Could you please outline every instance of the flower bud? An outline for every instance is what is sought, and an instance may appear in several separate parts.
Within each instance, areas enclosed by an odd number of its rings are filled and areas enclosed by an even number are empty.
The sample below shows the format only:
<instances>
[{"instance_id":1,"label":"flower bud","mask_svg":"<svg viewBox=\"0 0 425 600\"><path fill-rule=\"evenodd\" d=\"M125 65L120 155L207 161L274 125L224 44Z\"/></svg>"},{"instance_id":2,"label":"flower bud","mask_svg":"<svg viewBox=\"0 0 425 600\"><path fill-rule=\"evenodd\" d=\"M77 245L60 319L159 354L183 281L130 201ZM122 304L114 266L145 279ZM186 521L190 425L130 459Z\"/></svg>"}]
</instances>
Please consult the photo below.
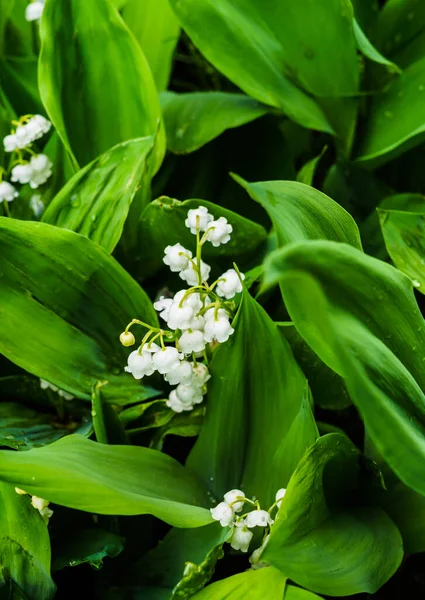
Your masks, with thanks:
<instances>
[{"instance_id":1,"label":"flower bud","mask_svg":"<svg viewBox=\"0 0 425 600\"><path fill-rule=\"evenodd\" d=\"M36 496L32 496L31 501L33 507L40 511L44 509L48 506L50 502L49 501L42 498Z\"/></svg>"},{"instance_id":2,"label":"flower bud","mask_svg":"<svg viewBox=\"0 0 425 600\"><path fill-rule=\"evenodd\" d=\"M129 331L124 331L120 336L120 341L123 346L127 347L131 346L135 344L135 338L133 334Z\"/></svg>"},{"instance_id":3,"label":"flower bud","mask_svg":"<svg viewBox=\"0 0 425 600\"><path fill-rule=\"evenodd\" d=\"M27 492L19 488L15 487L15 492L19 495L27 495Z\"/></svg>"}]
</instances>

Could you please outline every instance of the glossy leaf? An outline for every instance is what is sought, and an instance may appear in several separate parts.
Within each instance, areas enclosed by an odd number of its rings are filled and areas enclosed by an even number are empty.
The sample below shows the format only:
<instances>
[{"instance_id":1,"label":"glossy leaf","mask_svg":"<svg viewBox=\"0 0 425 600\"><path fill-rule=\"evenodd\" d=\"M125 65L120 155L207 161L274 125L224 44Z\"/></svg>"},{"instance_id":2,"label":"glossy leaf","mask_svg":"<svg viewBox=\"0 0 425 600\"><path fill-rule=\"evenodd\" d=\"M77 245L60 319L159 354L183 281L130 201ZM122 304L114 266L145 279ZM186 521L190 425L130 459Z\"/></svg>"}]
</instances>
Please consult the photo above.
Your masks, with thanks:
<instances>
[{"instance_id":1,"label":"glossy leaf","mask_svg":"<svg viewBox=\"0 0 425 600\"><path fill-rule=\"evenodd\" d=\"M97 442L112 445L129 444L128 439L114 407L106 403L103 397L102 389L103 385L101 381L92 387L92 409L91 413L93 420L93 428Z\"/></svg>"},{"instance_id":2,"label":"glossy leaf","mask_svg":"<svg viewBox=\"0 0 425 600\"><path fill-rule=\"evenodd\" d=\"M319 439L308 451L299 464L289 483L288 488L261 559L278 568L296 583L316 592L338 596L346 596L364 591L372 593L379 589L395 572L403 557L402 541L398 529L385 512L378 508L368 507L343 508L343 495L352 493L358 483L358 452L347 437L336 434L331 434Z\"/></svg>"},{"instance_id":3,"label":"glossy leaf","mask_svg":"<svg viewBox=\"0 0 425 600\"><path fill-rule=\"evenodd\" d=\"M52 570L58 570L70 566L72 567L87 563L96 568L101 568L104 557L114 557L121 553L124 548L125 539L114 533L105 530L92 528L94 529L83 529L69 533L66 539L61 539L59 548L52 564Z\"/></svg>"},{"instance_id":4,"label":"glossy leaf","mask_svg":"<svg viewBox=\"0 0 425 600\"><path fill-rule=\"evenodd\" d=\"M67 148L73 155L80 166L84 166L115 145L128 140L151 135L157 133L160 114L159 103L150 69L140 48L116 10L110 3L102 0L64 0L58 3L54 0L47 0L41 23L42 48L39 66L39 86L42 99L55 128ZM157 169L160 165L164 148L164 137L162 133L158 136L154 162Z\"/></svg>"},{"instance_id":5,"label":"glossy leaf","mask_svg":"<svg viewBox=\"0 0 425 600\"><path fill-rule=\"evenodd\" d=\"M48 600L54 598L56 587L50 576L50 559L51 555L49 535L47 527L38 511L33 508L28 497L16 494L13 487L4 483L0 483L0 526L1 530L0 551L1 568L0 575L0 587L4 589L16 584L22 592L31 599ZM16 596L7 596L11 598Z\"/></svg>"},{"instance_id":6,"label":"glossy leaf","mask_svg":"<svg viewBox=\"0 0 425 600\"><path fill-rule=\"evenodd\" d=\"M322 157L326 151L327 147L325 146L319 155L308 161L298 172L296 180L301 183L312 187L314 177L319 163Z\"/></svg>"},{"instance_id":7,"label":"glossy leaf","mask_svg":"<svg viewBox=\"0 0 425 600\"><path fill-rule=\"evenodd\" d=\"M179 94L172 92L168 92L161 95L161 101L167 138L167 148L176 154L187 154L200 148L223 133L227 129L238 127L251 121L267 113L267 108L247 95L219 92L196 92L184 94Z\"/></svg>"},{"instance_id":8,"label":"glossy leaf","mask_svg":"<svg viewBox=\"0 0 425 600\"><path fill-rule=\"evenodd\" d=\"M155 450L133 446L109 446L88 440L80 436L69 436L48 446L19 453L7 450L1 452L0 480L17 486L30 493L67 507L100 514L125 515L152 514L173 525L183 527L199 527L212 521L209 510L201 507L207 502L205 491L193 475L173 459ZM175 485L177 479L180 485Z\"/></svg>"},{"instance_id":9,"label":"glossy leaf","mask_svg":"<svg viewBox=\"0 0 425 600\"><path fill-rule=\"evenodd\" d=\"M425 397L421 389L425 389L424 372L425 325L414 298L411 284L408 278L392 267L378 260L368 257L351 247L330 242L317 241L297 244L271 255L266 264L265 279L269 284L279 280L287 309L299 332L322 360L343 377L353 403L357 406L371 439L384 459L401 480L414 490L425 495L423 468L425 457Z\"/></svg>"},{"instance_id":10,"label":"glossy leaf","mask_svg":"<svg viewBox=\"0 0 425 600\"><path fill-rule=\"evenodd\" d=\"M346 101L343 96L356 95L358 87L358 73L354 37L352 27L352 8L349 3L332 0L326 3L313 3L308 0L294 3L287 0L277 3L259 3L254 0L171 0L172 5L183 27L194 43L212 64L245 92L262 102L281 109L292 119L304 126L333 133L334 128L327 116L326 97L339 98L329 113L336 122L345 109Z\"/></svg>"},{"instance_id":11,"label":"glossy leaf","mask_svg":"<svg viewBox=\"0 0 425 600\"><path fill-rule=\"evenodd\" d=\"M211 364L212 377L208 386L208 402L205 423L188 460L188 464L213 491L218 499L230 489L241 487L248 497L255 495L263 504L272 503L277 490L285 486L303 453L315 440L317 433L309 406L303 401L306 391L306 381L294 359L289 346L279 333L277 327L264 310L245 290L234 324L235 332L227 342L218 348Z\"/></svg>"},{"instance_id":12,"label":"glossy leaf","mask_svg":"<svg viewBox=\"0 0 425 600\"><path fill-rule=\"evenodd\" d=\"M252 199L260 203L268 213L273 223L277 238L278 246L283 246L297 241L313 239L327 239L347 243L361 249L361 243L357 227L352 217L339 205L323 193L303 183L291 181L277 181L250 183L233 174L234 179L245 189Z\"/></svg>"},{"instance_id":13,"label":"glossy leaf","mask_svg":"<svg viewBox=\"0 0 425 600\"><path fill-rule=\"evenodd\" d=\"M289 584L286 586L284 600L322 600L322 598L306 590L296 587Z\"/></svg>"},{"instance_id":14,"label":"glossy leaf","mask_svg":"<svg viewBox=\"0 0 425 600\"><path fill-rule=\"evenodd\" d=\"M153 324L157 323L157 316L146 294L115 260L97 245L83 236L45 224L0 218L0 250L3 260L0 269L2 275L0 293L1 313L9 316L0 320L0 350L5 356L30 372L75 395L89 399L92 385L100 380L109 382L103 389L106 398L119 404L140 401L152 395L152 390L147 394L139 382L122 372L129 352L119 344L119 335L129 321L137 316Z\"/></svg>"},{"instance_id":15,"label":"glossy leaf","mask_svg":"<svg viewBox=\"0 0 425 600\"><path fill-rule=\"evenodd\" d=\"M133 199L140 185L143 173L145 172L147 159L155 141L152 136L119 144L76 173L59 193L54 198L43 216L43 221L79 233L88 237L111 253L120 239Z\"/></svg>"},{"instance_id":16,"label":"glossy leaf","mask_svg":"<svg viewBox=\"0 0 425 600\"><path fill-rule=\"evenodd\" d=\"M122 13L123 18L134 35L145 55L156 84L156 88L160 92L167 89L172 66L173 54L178 41L180 30L179 22L172 10L168 0L144 0L141 4L140 0L126 0Z\"/></svg>"},{"instance_id":17,"label":"glossy leaf","mask_svg":"<svg viewBox=\"0 0 425 600\"><path fill-rule=\"evenodd\" d=\"M150 274L163 266L164 249L168 245L172 245L178 242L189 249L196 248L196 238L185 225L188 210L197 208L202 205L206 207L215 218L225 217L233 228L231 239L228 243L215 248L210 244L205 244L203 248L203 257L229 256L234 257L240 256L254 251L266 237L266 232L262 226L218 205L202 200L192 199L181 202L172 198L162 196L148 205L142 214L140 230L140 245L139 249L142 260L140 268L145 275Z\"/></svg>"},{"instance_id":18,"label":"glossy leaf","mask_svg":"<svg viewBox=\"0 0 425 600\"><path fill-rule=\"evenodd\" d=\"M407 66L418 60L424 56L424 52L417 54L414 46L421 45L423 51L425 48L424 42L425 22L425 9L421 0L388 0L380 12L375 28L377 41L380 48L395 61L402 66Z\"/></svg>"},{"instance_id":19,"label":"glossy leaf","mask_svg":"<svg viewBox=\"0 0 425 600\"><path fill-rule=\"evenodd\" d=\"M357 46L364 56L370 60L377 63L388 67L390 72L401 72L397 65L386 58L377 50L364 33L357 21L354 18L353 23L354 33L356 41Z\"/></svg>"},{"instance_id":20,"label":"glossy leaf","mask_svg":"<svg viewBox=\"0 0 425 600\"><path fill-rule=\"evenodd\" d=\"M278 570L272 567L268 567L254 571L249 569L243 573L237 574L212 584L207 587L193 596L193 600L245 600L250 597L253 600L259 600L267 597L268 600L282 600L286 583L286 577Z\"/></svg>"}]
</instances>

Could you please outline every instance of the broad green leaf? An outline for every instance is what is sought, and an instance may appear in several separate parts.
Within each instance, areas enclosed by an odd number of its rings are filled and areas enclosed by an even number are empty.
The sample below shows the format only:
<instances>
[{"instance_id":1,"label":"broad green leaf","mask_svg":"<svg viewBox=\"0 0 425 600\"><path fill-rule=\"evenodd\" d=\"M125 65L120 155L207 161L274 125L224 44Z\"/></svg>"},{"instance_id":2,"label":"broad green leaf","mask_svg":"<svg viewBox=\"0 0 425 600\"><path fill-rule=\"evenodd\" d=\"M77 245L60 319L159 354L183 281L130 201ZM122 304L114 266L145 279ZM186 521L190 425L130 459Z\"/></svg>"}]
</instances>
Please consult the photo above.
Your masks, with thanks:
<instances>
[{"instance_id":1,"label":"broad green leaf","mask_svg":"<svg viewBox=\"0 0 425 600\"><path fill-rule=\"evenodd\" d=\"M401 536L396 526L384 511L378 508L356 506L345 509L343 503L345 495L352 496L358 484L358 451L347 437L336 434L330 434L319 439L306 453L291 478L286 493L260 560L265 561L280 569L292 581L315 592L338 596L346 596L362 592L374 593L391 577L401 563L403 552Z\"/></svg>"},{"instance_id":2,"label":"broad green leaf","mask_svg":"<svg viewBox=\"0 0 425 600\"><path fill-rule=\"evenodd\" d=\"M17 494L12 486L0 483L0 527L1 531L0 548L0 590L3 591L15 583L29 599L48 600L54 598L56 586L50 576L50 560L51 556L50 543L47 527L38 511L32 507L30 500L27 496ZM25 453L13 453L17 456ZM16 598L12 594L9 598Z\"/></svg>"},{"instance_id":3,"label":"broad green leaf","mask_svg":"<svg viewBox=\"0 0 425 600\"><path fill-rule=\"evenodd\" d=\"M356 40L357 47L361 51L363 55L372 61L385 66L389 69L390 72L400 72L399 67L394 63L389 60L379 52L369 40L363 31L356 19L353 20L354 35Z\"/></svg>"},{"instance_id":4,"label":"broad green leaf","mask_svg":"<svg viewBox=\"0 0 425 600\"><path fill-rule=\"evenodd\" d=\"M152 136L122 143L109 150L74 175L60 192L53 199L43 217L43 221L79 233L88 237L111 253L120 239L133 199L140 185L142 176L146 169L146 162L153 146L154 140Z\"/></svg>"},{"instance_id":5,"label":"broad green leaf","mask_svg":"<svg viewBox=\"0 0 425 600\"><path fill-rule=\"evenodd\" d=\"M2 57L7 48L5 36L6 26L13 9L15 0L0 0L0 54Z\"/></svg>"},{"instance_id":6,"label":"broad green leaf","mask_svg":"<svg viewBox=\"0 0 425 600\"><path fill-rule=\"evenodd\" d=\"M375 161L378 165L403 152L408 147L412 147L422 141L425 130L425 58L406 68L387 90L374 96L370 106L364 132L361 137L358 155L355 161L360 162Z\"/></svg>"},{"instance_id":7,"label":"broad green leaf","mask_svg":"<svg viewBox=\"0 0 425 600\"><path fill-rule=\"evenodd\" d=\"M286 586L284 600L322 600L322 598L310 592L300 588L294 586L290 584Z\"/></svg>"},{"instance_id":8,"label":"broad green leaf","mask_svg":"<svg viewBox=\"0 0 425 600\"><path fill-rule=\"evenodd\" d=\"M46 0L41 27L42 48L39 65L39 86L44 105L57 131L65 145L80 166L84 166L115 145L128 140L152 135L158 132L160 110L154 82L146 59L136 41L114 7L103 0L60 0ZM157 139L153 169L159 168L164 150L164 134L160 132Z\"/></svg>"},{"instance_id":9,"label":"broad green leaf","mask_svg":"<svg viewBox=\"0 0 425 600\"><path fill-rule=\"evenodd\" d=\"M4 90L11 102L15 111L20 115L30 112L33 114L38 113L44 114L43 105L41 101L37 83L37 58L33 55L27 56L8 57L0 61L0 67L2 75L2 86Z\"/></svg>"},{"instance_id":10,"label":"broad green leaf","mask_svg":"<svg viewBox=\"0 0 425 600\"><path fill-rule=\"evenodd\" d=\"M62 536L52 564L52 570L58 570L70 566L71 567L86 563L90 564L93 568L101 568L104 557L116 557L124 548L125 539L114 533L101 529L92 529L81 529L77 531L70 531L67 537Z\"/></svg>"},{"instance_id":11,"label":"broad green leaf","mask_svg":"<svg viewBox=\"0 0 425 600\"><path fill-rule=\"evenodd\" d=\"M212 584L208 586L203 590L192 596L193 600L245 600L249 598L251 600L263 600L265 597L268 600L282 600L286 584L286 577L278 570L272 567L267 567L255 571L251 570L232 576Z\"/></svg>"},{"instance_id":12,"label":"broad green leaf","mask_svg":"<svg viewBox=\"0 0 425 600\"><path fill-rule=\"evenodd\" d=\"M204 260L211 257L226 256L237 257L254 251L266 238L266 233L263 227L225 208L203 200L192 199L181 202L172 198L162 196L148 205L142 214L140 230L140 245L139 250L142 261L140 265L141 272L146 275L153 273L163 265L164 248L168 245L172 245L178 242L189 249L194 250L196 246L196 238L185 225L188 211L204 205L215 218L225 217L233 228L231 239L228 243L215 248L210 243L203 245L203 254Z\"/></svg>"},{"instance_id":13,"label":"broad green leaf","mask_svg":"<svg viewBox=\"0 0 425 600\"><path fill-rule=\"evenodd\" d=\"M292 119L304 126L334 133L334 121L342 130L351 127L352 114L348 115L350 123L341 125L338 120L344 113L347 99L343 97L356 95L358 88L358 71L352 23L352 8L350 2L333 0L323 3L304 0L294 3L289 0L258 3L254 0L170 0L172 5L183 27L195 44L211 63L245 92L262 102L281 109ZM326 101L330 98L337 100L327 115L329 107Z\"/></svg>"},{"instance_id":14,"label":"broad green leaf","mask_svg":"<svg viewBox=\"0 0 425 600\"><path fill-rule=\"evenodd\" d=\"M110 446L91 441L77 435L66 437L48 446L23 452L1 451L0 480L14 485L30 493L67 507L100 514L125 515L151 514L174 526L185 527L199 527L212 521L210 512L204 507L207 501L205 491L193 475L172 458L155 450L133 446Z\"/></svg>"},{"instance_id":15,"label":"broad green leaf","mask_svg":"<svg viewBox=\"0 0 425 600\"><path fill-rule=\"evenodd\" d=\"M72 232L41 223L18 221L2 217L0 221L0 253L3 258L1 266L0 313L8 317L0 319L0 351L11 360L28 371L79 397L90 399L92 385L98 381L109 382L103 389L105 398L119 404L139 401L151 397L137 381L123 371L129 351L119 344L119 335L132 318L137 317L153 324L157 324L157 316L146 294L115 260L91 240Z\"/></svg>"},{"instance_id":16,"label":"broad green leaf","mask_svg":"<svg viewBox=\"0 0 425 600\"><path fill-rule=\"evenodd\" d=\"M260 305L245 290L234 324L235 332L227 342L218 348L211 363L211 379L208 385L208 401L205 423L188 460L188 464L210 488L218 499L230 489L241 487L248 497L255 495L263 504L272 503L277 490L285 486L304 452L315 440L317 433L309 406L303 401L306 391L306 381L292 355L289 345L280 334L276 325Z\"/></svg>"},{"instance_id":17,"label":"broad green leaf","mask_svg":"<svg viewBox=\"0 0 425 600\"><path fill-rule=\"evenodd\" d=\"M319 155L308 161L298 172L296 180L301 183L312 187L314 177L319 163L327 148L325 145Z\"/></svg>"},{"instance_id":18,"label":"broad green leaf","mask_svg":"<svg viewBox=\"0 0 425 600\"><path fill-rule=\"evenodd\" d=\"M350 246L329 242L316 241L295 244L286 249L277 251L266 260L265 280L269 285L279 280L287 309L298 331L323 361L344 378L350 396L359 411L372 441L389 466L406 485L425 495L423 468L425 457L425 397L421 389L425 388L423 364L425 360L425 325L416 303L409 279L391 266L367 256Z\"/></svg>"},{"instance_id":19,"label":"broad green leaf","mask_svg":"<svg viewBox=\"0 0 425 600\"><path fill-rule=\"evenodd\" d=\"M380 12L375 28L377 43L386 55L389 55L396 62L402 66L407 66L416 60L424 57L425 53L424 35L425 31L425 8L422 0L388 0ZM422 53L414 53L415 57L412 61L412 49L419 43L422 47ZM408 55L410 60L405 60Z\"/></svg>"},{"instance_id":20,"label":"broad green leaf","mask_svg":"<svg viewBox=\"0 0 425 600\"><path fill-rule=\"evenodd\" d=\"M180 32L179 22L172 10L168 0L132 0L127 0L122 12L122 16L144 52L156 84L156 88L160 92L167 89L173 61L173 56Z\"/></svg>"},{"instance_id":21,"label":"broad green leaf","mask_svg":"<svg viewBox=\"0 0 425 600\"><path fill-rule=\"evenodd\" d=\"M250 183L238 176L233 175L234 179L245 189L252 199L261 204L270 216L276 233L278 246L283 246L300 240L326 239L348 243L357 248L361 248L361 243L357 227L351 215L330 198L321 192L303 183L291 181L277 181Z\"/></svg>"},{"instance_id":22,"label":"broad green leaf","mask_svg":"<svg viewBox=\"0 0 425 600\"><path fill-rule=\"evenodd\" d=\"M161 95L161 102L167 138L167 148L175 154L185 154L195 151L222 134L225 130L243 125L267 113L267 108L248 96L240 94L217 92L198 92L182 94L167 92Z\"/></svg>"}]
</instances>

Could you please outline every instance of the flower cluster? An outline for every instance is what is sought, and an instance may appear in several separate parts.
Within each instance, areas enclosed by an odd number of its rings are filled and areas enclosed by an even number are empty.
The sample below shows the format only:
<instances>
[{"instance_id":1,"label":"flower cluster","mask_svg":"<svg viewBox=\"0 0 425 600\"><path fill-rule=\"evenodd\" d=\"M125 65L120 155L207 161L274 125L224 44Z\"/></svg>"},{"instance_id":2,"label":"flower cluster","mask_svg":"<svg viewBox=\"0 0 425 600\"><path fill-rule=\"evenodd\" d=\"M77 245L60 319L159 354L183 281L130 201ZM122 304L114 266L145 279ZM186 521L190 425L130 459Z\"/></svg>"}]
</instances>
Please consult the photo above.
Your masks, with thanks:
<instances>
[{"instance_id":1,"label":"flower cluster","mask_svg":"<svg viewBox=\"0 0 425 600\"><path fill-rule=\"evenodd\" d=\"M71 400L75 397L73 395L65 391L58 388L58 387L51 383L43 379L40 379L40 386L42 390L50 389L55 392L61 397L65 400Z\"/></svg>"},{"instance_id":2,"label":"flower cluster","mask_svg":"<svg viewBox=\"0 0 425 600\"><path fill-rule=\"evenodd\" d=\"M38 510L44 521L48 524L49 520L53 514L53 512L49 507L50 501L44 499L36 496L31 496L31 503L34 508ZM20 495L29 495L26 491L16 487L15 492Z\"/></svg>"},{"instance_id":3,"label":"flower cluster","mask_svg":"<svg viewBox=\"0 0 425 600\"><path fill-rule=\"evenodd\" d=\"M242 292L242 282L245 276L234 269L228 270L213 283L208 284L211 268L202 259L202 249L205 243L209 242L214 246L227 243L230 239L232 227L223 216L216 221L204 206L189 210L185 224L196 237L196 249L195 256L179 243L167 246L163 260L166 265L191 287L178 291L173 298L161 297L154 303L154 307L169 329L154 328L134 318L119 338L124 347L135 344L135 339L129 328L135 323L148 328L139 348L129 355L126 370L137 379L159 372L170 385L178 385L171 393L166 403L175 413L190 410L197 404L201 403L206 392L205 384L210 378L207 365L199 361L200 357L208 363L208 351L218 344L226 342L234 331L231 322L235 308L234 302L230 300L238 293ZM166 346L165 342L174 344ZM158 340L160 345L154 342Z\"/></svg>"},{"instance_id":4,"label":"flower cluster","mask_svg":"<svg viewBox=\"0 0 425 600\"><path fill-rule=\"evenodd\" d=\"M51 127L51 123L44 117L40 115L27 115L12 123L14 127L11 133L4 138L3 141L5 152L12 154L10 177L11 182L18 183L22 185L29 184L32 189L36 189L47 181L50 177L52 173L52 164L48 157L44 154L37 154L32 150L31 145L49 131ZM5 181L1 181L1 176L6 171L0 168L0 202L10 202L18 196L18 192L12 183Z\"/></svg>"},{"instance_id":5,"label":"flower cluster","mask_svg":"<svg viewBox=\"0 0 425 600\"><path fill-rule=\"evenodd\" d=\"M25 13L25 17L27 21L40 21L44 8L45 0L33 0L27 5Z\"/></svg>"},{"instance_id":6,"label":"flower cluster","mask_svg":"<svg viewBox=\"0 0 425 600\"><path fill-rule=\"evenodd\" d=\"M248 499L241 490L237 489L231 490L224 495L224 500L215 507L210 509L213 519L220 522L223 527L231 527L231 535L229 539L232 548L243 552L247 552L253 536L251 529L255 527L269 527L275 522L270 515L275 508L279 509L286 492L286 488L280 488L276 494L275 501L273 505L266 511L261 508L259 502ZM252 507L251 510L241 515L236 514L243 510L245 503L247 503Z\"/></svg>"}]
</instances>

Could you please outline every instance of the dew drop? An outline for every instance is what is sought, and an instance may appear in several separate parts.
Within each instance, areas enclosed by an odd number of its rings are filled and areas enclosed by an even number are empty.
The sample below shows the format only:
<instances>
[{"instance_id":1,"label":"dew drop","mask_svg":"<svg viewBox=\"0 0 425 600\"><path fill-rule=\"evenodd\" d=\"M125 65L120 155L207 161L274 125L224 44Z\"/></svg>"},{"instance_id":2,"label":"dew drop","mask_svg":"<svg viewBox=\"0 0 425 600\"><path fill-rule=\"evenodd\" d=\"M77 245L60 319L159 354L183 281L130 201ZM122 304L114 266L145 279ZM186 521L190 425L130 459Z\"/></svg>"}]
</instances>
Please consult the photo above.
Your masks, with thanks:
<instances>
[{"instance_id":1,"label":"dew drop","mask_svg":"<svg viewBox=\"0 0 425 600\"><path fill-rule=\"evenodd\" d=\"M384 116L389 119L393 118L393 116L394 116L392 111L388 110L387 110L385 111L384 112Z\"/></svg>"},{"instance_id":2,"label":"dew drop","mask_svg":"<svg viewBox=\"0 0 425 600\"><path fill-rule=\"evenodd\" d=\"M96 411L94 410L92 410L91 413L92 417L96 417L97 415Z\"/></svg>"},{"instance_id":3,"label":"dew drop","mask_svg":"<svg viewBox=\"0 0 425 600\"><path fill-rule=\"evenodd\" d=\"M181 139L184 135L185 132L183 128L180 128L176 130L175 134L176 138Z\"/></svg>"},{"instance_id":4,"label":"dew drop","mask_svg":"<svg viewBox=\"0 0 425 600\"><path fill-rule=\"evenodd\" d=\"M92 222L95 222L97 218L97 215L96 214L92 214L90 218Z\"/></svg>"},{"instance_id":5,"label":"dew drop","mask_svg":"<svg viewBox=\"0 0 425 600\"><path fill-rule=\"evenodd\" d=\"M76 194L75 194L71 196L71 198L70 203L73 208L76 208L80 206L80 199L78 195Z\"/></svg>"},{"instance_id":6,"label":"dew drop","mask_svg":"<svg viewBox=\"0 0 425 600\"><path fill-rule=\"evenodd\" d=\"M421 287L421 283L417 280L416 279L412 281L413 286L417 288Z\"/></svg>"},{"instance_id":7,"label":"dew drop","mask_svg":"<svg viewBox=\"0 0 425 600\"><path fill-rule=\"evenodd\" d=\"M423 91L425 91L425 86L424 84L420 84L418 87L418 90L422 92Z\"/></svg>"}]
</instances>

